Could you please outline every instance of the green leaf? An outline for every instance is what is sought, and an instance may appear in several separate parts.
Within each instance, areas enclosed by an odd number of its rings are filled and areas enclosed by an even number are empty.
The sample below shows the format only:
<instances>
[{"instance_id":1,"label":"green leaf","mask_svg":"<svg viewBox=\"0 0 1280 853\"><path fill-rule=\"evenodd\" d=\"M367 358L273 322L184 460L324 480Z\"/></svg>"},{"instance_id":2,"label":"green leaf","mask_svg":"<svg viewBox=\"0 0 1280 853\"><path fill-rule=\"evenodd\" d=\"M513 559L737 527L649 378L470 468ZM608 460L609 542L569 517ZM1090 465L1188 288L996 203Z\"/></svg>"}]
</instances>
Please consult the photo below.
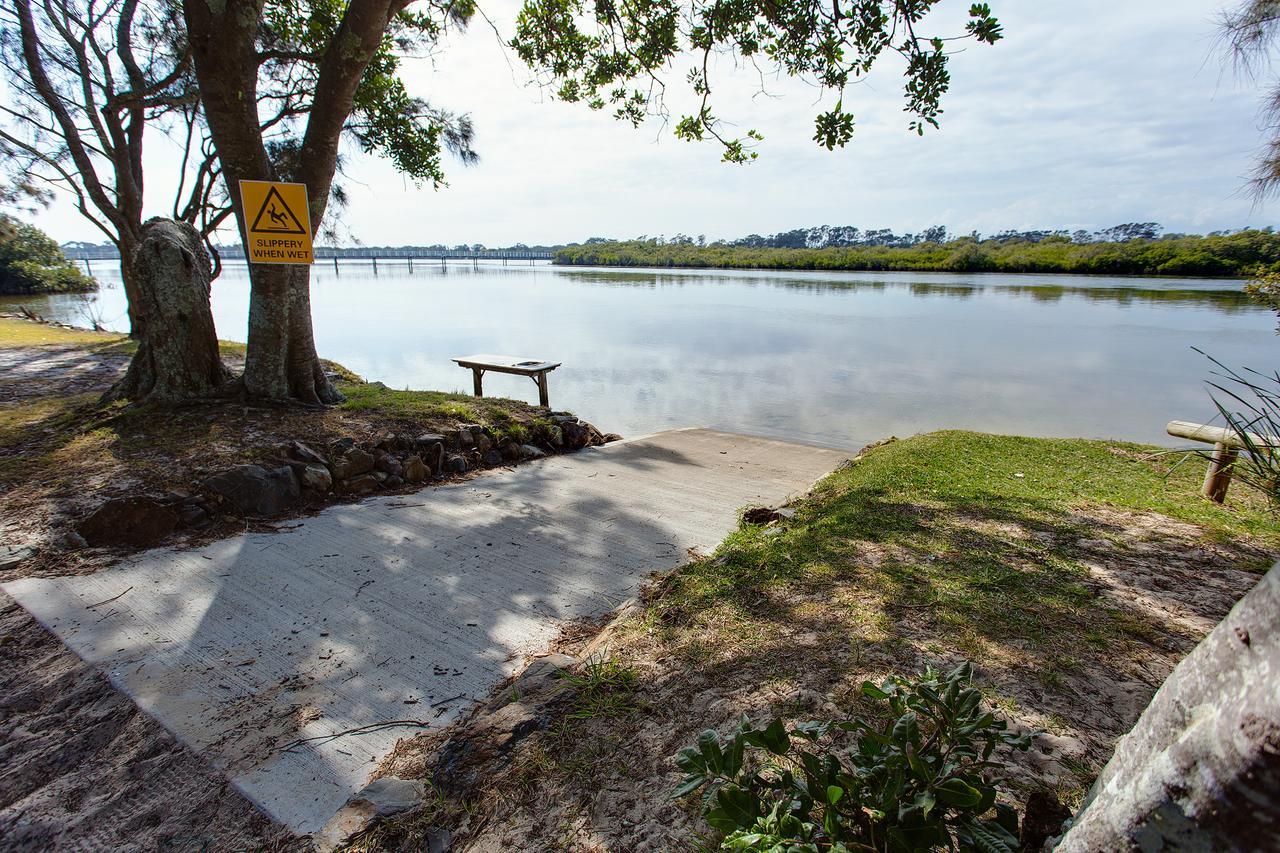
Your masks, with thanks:
<instances>
[{"instance_id":1,"label":"green leaf","mask_svg":"<svg viewBox=\"0 0 1280 853\"><path fill-rule=\"evenodd\" d=\"M673 790L670 796L671 799L681 799L693 793L703 786L707 781L705 776L701 774L689 774L681 783L677 788Z\"/></svg>"},{"instance_id":2,"label":"green leaf","mask_svg":"<svg viewBox=\"0 0 1280 853\"><path fill-rule=\"evenodd\" d=\"M881 700L885 700L889 698L889 694L869 681L864 681L861 688L862 694L869 698Z\"/></svg>"},{"instance_id":3,"label":"green leaf","mask_svg":"<svg viewBox=\"0 0 1280 853\"><path fill-rule=\"evenodd\" d=\"M966 808L971 808L979 803L982 798L982 793L961 779L955 778L944 781L932 787L940 799L951 805Z\"/></svg>"}]
</instances>

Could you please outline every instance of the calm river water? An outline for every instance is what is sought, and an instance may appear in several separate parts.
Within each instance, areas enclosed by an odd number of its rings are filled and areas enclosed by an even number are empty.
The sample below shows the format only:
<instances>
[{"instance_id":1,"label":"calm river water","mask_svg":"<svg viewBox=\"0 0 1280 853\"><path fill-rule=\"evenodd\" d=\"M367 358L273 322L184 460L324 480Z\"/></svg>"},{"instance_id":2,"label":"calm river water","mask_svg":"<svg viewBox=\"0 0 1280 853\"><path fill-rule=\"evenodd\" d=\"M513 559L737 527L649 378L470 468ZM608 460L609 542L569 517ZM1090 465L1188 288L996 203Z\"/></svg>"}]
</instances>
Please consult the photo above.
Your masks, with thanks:
<instances>
[{"instance_id":1,"label":"calm river water","mask_svg":"<svg viewBox=\"0 0 1280 853\"><path fill-rule=\"evenodd\" d=\"M1162 427L1169 419L1209 420L1214 412L1203 383L1212 365L1194 346L1230 365L1275 370L1280 349L1272 314L1249 303L1237 281L905 273L800 273L628 270L526 266L417 266L415 272L383 262L376 277L368 265L316 266L313 278L314 321L320 353L391 387L470 391L470 373L450 363L449 357L475 353L512 354L564 362L550 377L551 400L606 429L631 436L673 427L705 425L852 448L888 436L953 427L1043 436L1106 437L1171 444ZM249 282L243 266L232 265L214 285L213 309L221 338L244 340ZM104 287L89 307L111 327L124 328L124 296L109 261L92 265ZM14 299L54 318L83 325L86 307L82 296ZM525 377L486 375L486 393L536 401L536 387Z\"/></svg>"}]
</instances>

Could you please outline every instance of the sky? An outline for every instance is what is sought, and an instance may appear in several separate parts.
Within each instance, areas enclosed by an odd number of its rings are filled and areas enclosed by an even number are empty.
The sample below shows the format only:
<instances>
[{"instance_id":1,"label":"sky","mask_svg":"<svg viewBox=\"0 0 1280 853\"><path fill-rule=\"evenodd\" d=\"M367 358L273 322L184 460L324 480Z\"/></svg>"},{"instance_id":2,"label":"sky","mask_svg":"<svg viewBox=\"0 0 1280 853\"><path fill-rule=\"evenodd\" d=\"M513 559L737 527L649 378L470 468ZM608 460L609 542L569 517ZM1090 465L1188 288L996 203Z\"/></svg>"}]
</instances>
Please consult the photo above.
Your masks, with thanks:
<instances>
[{"instance_id":1,"label":"sky","mask_svg":"<svg viewBox=\"0 0 1280 853\"><path fill-rule=\"evenodd\" d=\"M845 106L858 117L852 142L831 153L812 142L814 115L832 104L811 86L721 62L715 71L717 113L740 128L763 133L758 160L746 166L722 163L716 145L682 142L656 119L639 129L581 105L555 102L495 34L511 35L517 1L481 4L493 26L479 19L428 57L408 59L404 73L411 92L474 119L481 162L473 167L446 161L447 188L417 187L380 160L349 151L347 186L351 200L339 230L345 245L566 243L592 238L686 234L718 239L825 224L914 232L939 223L954 233L1039 229L1095 229L1130 221L1160 221L1168 231L1193 232L1273 224L1280 219L1280 203L1258 204L1248 192L1247 175L1264 141L1258 109L1266 80L1242 79L1231 70L1216 39L1215 18L1222 4L1189 0L991 0L1006 36L993 47L968 42L951 60L952 88L943 101L942 128L917 138L902 111L901 66L888 61L845 94ZM176 166L175 152L156 136L147 157L151 213L163 214ZM39 217L39 224L61 241L102 239L64 200ZM942 0L925 29L943 35L960 33L968 1ZM670 89L680 90L691 59L679 57L669 73Z\"/></svg>"}]
</instances>

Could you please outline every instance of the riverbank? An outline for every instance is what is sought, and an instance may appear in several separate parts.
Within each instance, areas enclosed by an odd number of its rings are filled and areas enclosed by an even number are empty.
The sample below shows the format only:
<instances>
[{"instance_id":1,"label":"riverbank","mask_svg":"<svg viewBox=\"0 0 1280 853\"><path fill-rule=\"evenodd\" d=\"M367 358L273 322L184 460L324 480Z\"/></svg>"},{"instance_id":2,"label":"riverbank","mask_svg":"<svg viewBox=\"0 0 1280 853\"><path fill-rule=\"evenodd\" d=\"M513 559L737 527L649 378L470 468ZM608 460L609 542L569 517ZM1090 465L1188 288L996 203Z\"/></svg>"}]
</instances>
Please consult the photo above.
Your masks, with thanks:
<instances>
[{"instance_id":1,"label":"riverbank","mask_svg":"<svg viewBox=\"0 0 1280 853\"><path fill-rule=\"evenodd\" d=\"M576 266L782 270L1042 273L1126 276L1251 277L1280 263L1280 235L1250 229L1236 234L1078 243L1064 237L1048 237L1037 242L1014 238L961 238L945 242L925 242L907 246L854 245L819 248L784 248L644 240L593 243L557 249L553 259L556 264Z\"/></svg>"},{"instance_id":2,"label":"riverbank","mask_svg":"<svg viewBox=\"0 0 1280 853\"><path fill-rule=\"evenodd\" d=\"M136 344L122 336L40 324L17 318L0 318L0 512L4 544L25 555L21 571L66 573L96 565L103 554L174 541L206 541L370 494L415 490L427 482L467 476L475 471L604 441L598 430L565 413L551 413L518 401L425 391L395 390L364 380L337 364L325 363L347 401L324 411L246 405L234 400L209 400L171 410L100 403L100 395L124 370ZM222 355L234 371L243 364L243 344L222 343Z\"/></svg>"},{"instance_id":3,"label":"riverbank","mask_svg":"<svg viewBox=\"0 0 1280 853\"><path fill-rule=\"evenodd\" d=\"M457 790L456 743L442 747L441 738L406 739L382 773L428 780L436 792L423 809L371 830L351 851L394 850L451 829L455 850L706 849L715 837L691 801L668 799L682 775L671 759L708 727L725 733L745 714L758 724L777 714L789 722L873 711L859 689L862 682L973 660L986 704L1022 731L1038 731L1032 751L1014 757L1013 782L1003 798L1024 814L1031 797L1073 808L1164 678L1280 555L1280 532L1263 499L1237 488L1223 507L1198 496L1202 467L1155 448L1117 442L1034 439L945 431L874 447L784 512L753 514L716 553L699 557L653 584L641 603L602 633L590 625L564 636L556 651L589 657L537 720L536 732L469 773L476 781ZM518 682L492 704L516 712L523 684Z\"/></svg>"},{"instance_id":4,"label":"riverbank","mask_svg":"<svg viewBox=\"0 0 1280 853\"><path fill-rule=\"evenodd\" d=\"M429 482L464 479L487 466L515 464L523 455L553 453L600 440L593 427L516 401L389 389L328 363L348 399L343 406L320 412L245 406L232 401L211 402L170 411L99 403L102 392L123 372L136 345L125 337L4 317L0 325L0 578L91 573L149 544L189 545L251 530L276 530L285 519L312 512L329 503L357 501L363 494L416 491ZM0 834L16 849L44 850L67 846L118 849L201 849L303 851L311 846L269 821L232 787L224 773L188 749L41 626L6 594L0 593L0 733L7 776L0 788ZM295 499L277 507L239 507L245 489L219 496L208 481L247 468L267 472L276 486L296 478L295 488L253 494ZM244 346L223 342L222 356L234 370L243 363ZM85 525L111 505L125 511L102 523ZM516 437L528 446L527 452L510 450Z\"/></svg>"}]
</instances>

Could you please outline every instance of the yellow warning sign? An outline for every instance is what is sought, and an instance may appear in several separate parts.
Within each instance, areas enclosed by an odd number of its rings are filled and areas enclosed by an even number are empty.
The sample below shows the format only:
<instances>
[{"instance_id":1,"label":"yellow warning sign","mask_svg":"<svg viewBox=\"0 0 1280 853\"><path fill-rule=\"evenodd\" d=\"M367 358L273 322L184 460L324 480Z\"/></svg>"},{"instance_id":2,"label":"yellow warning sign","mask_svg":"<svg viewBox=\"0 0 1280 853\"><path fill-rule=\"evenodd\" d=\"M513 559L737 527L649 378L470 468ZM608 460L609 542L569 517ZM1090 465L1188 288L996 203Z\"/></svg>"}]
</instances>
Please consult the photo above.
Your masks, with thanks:
<instances>
[{"instance_id":1,"label":"yellow warning sign","mask_svg":"<svg viewBox=\"0 0 1280 853\"><path fill-rule=\"evenodd\" d=\"M246 237L246 252L251 263L310 264L314 261L307 192L305 184L241 180L240 185L243 208L249 224Z\"/></svg>"}]
</instances>

